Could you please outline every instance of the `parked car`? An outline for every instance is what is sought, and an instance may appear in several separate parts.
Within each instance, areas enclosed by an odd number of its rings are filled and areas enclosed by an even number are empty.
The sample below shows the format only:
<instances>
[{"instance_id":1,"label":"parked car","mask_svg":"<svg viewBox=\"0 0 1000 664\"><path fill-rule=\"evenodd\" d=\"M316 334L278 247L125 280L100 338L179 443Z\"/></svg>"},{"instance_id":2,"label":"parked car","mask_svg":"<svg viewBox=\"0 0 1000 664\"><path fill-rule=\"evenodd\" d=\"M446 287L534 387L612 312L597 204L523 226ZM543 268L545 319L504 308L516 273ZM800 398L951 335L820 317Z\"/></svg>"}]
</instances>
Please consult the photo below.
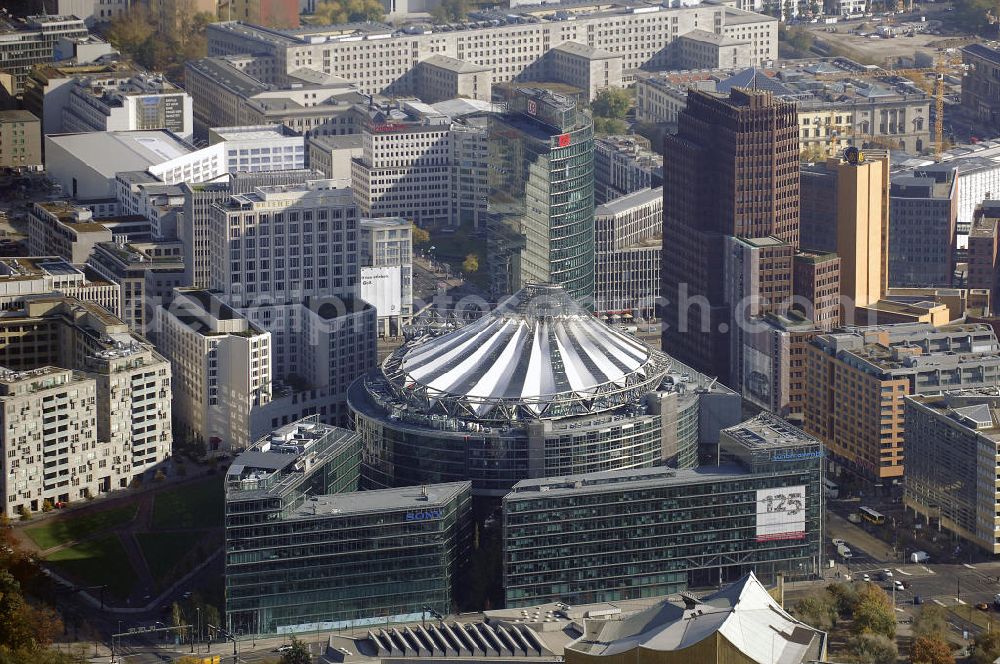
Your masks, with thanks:
<instances>
[{"instance_id":1,"label":"parked car","mask_svg":"<svg viewBox=\"0 0 1000 664\"><path fill-rule=\"evenodd\" d=\"M921 605L922 603L922 599L919 595L915 595L913 598L913 604L916 605Z\"/></svg>"},{"instance_id":2,"label":"parked car","mask_svg":"<svg viewBox=\"0 0 1000 664\"><path fill-rule=\"evenodd\" d=\"M869 574L866 573L862 575L862 580L865 582L870 582L871 580L871 578Z\"/></svg>"},{"instance_id":3,"label":"parked car","mask_svg":"<svg viewBox=\"0 0 1000 664\"><path fill-rule=\"evenodd\" d=\"M988 603L982 602L975 605L978 610L985 611L989 611L990 607Z\"/></svg>"}]
</instances>

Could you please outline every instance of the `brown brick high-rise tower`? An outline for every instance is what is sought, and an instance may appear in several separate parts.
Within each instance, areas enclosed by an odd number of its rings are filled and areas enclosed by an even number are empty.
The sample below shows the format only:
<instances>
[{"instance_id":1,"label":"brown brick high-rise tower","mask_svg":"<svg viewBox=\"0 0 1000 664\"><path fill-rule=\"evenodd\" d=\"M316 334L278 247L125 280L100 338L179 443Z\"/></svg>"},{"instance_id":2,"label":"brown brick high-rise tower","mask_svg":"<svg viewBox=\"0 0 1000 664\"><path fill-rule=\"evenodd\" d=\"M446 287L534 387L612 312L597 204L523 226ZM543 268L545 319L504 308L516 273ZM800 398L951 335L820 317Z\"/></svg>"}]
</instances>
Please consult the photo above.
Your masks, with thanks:
<instances>
[{"instance_id":1,"label":"brown brick high-rise tower","mask_svg":"<svg viewBox=\"0 0 1000 664\"><path fill-rule=\"evenodd\" d=\"M792 292L791 254L797 250L799 237L799 137L795 104L780 100L767 91L736 88L727 96L691 90L686 107L678 116L678 133L665 139L664 182L664 238L662 277L664 350L699 370L718 376L725 382L729 378L730 330L734 323L734 308L739 317L784 311ZM738 258L727 261L732 274L726 275L726 237L749 239L774 238L759 259L760 273L748 281L746 262L733 269ZM743 303L728 300L738 293ZM770 255L782 255L783 260L771 260ZM760 300L746 300L756 294Z\"/></svg>"}]
</instances>

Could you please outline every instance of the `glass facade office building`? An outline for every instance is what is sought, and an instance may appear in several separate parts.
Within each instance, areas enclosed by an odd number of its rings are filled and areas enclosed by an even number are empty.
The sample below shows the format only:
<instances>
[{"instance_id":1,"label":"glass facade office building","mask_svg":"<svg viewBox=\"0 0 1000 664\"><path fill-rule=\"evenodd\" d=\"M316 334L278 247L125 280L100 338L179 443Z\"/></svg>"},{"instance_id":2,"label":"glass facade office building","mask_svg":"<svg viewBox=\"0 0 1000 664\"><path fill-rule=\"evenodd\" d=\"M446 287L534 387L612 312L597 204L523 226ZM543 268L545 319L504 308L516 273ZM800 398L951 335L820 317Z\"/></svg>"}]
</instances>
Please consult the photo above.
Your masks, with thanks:
<instances>
[{"instance_id":1,"label":"glass facade office building","mask_svg":"<svg viewBox=\"0 0 1000 664\"><path fill-rule=\"evenodd\" d=\"M765 582L782 572L798 576L818 573L822 534L821 443L774 416L767 414L723 431L720 449L726 463L720 466L683 470L650 468L520 481L503 500L505 593L507 608L530 606L553 601L581 604L658 596L733 581L752 569Z\"/></svg>"},{"instance_id":2,"label":"glass facade office building","mask_svg":"<svg viewBox=\"0 0 1000 664\"><path fill-rule=\"evenodd\" d=\"M357 493L361 449L358 434L308 419L283 427L236 458L226 476L226 557L225 564L226 620L230 631L261 634L290 633L421 618L425 605L443 614L451 610L453 582L457 567L466 559L472 540L471 488L468 482Z\"/></svg>"},{"instance_id":3,"label":"glass facade office building","mask_svg":"<svg viewBox=\"0 0 1000 664\"><path fill-rule=\"evenodd\" d=\"M489 229L488 254L493 295L498 298L515 292L530 282L561 284L570 295L590 307L593 299L595 250L594 219L593 122L588 113L578 108L573 100L541 89L520 88L508 103L508 112L489 119L488 219Z\"/></svg>"}]
</instances>

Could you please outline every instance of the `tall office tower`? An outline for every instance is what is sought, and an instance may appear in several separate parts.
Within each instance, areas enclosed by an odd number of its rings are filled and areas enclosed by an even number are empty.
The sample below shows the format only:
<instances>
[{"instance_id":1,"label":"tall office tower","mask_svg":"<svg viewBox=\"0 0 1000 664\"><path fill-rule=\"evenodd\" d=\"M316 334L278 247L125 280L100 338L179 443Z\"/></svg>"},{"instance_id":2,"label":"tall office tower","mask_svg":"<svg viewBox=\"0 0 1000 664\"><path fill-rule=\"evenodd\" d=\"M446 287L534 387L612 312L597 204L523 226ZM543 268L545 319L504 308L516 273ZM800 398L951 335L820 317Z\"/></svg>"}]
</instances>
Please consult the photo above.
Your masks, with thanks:
<instances>
[{"instance_id":1,"label":"tall office tower","mask_svg":"<svg viewBox=\"0 0 1000 664\"><path fill-rule=\"evenodd\" d=\"M376 365L376 308L358 298L360 256L359 217L351 189L342 181L319 179L296 184L259 186L247 193L231 195L229 199L213 206L210 227L211 283L219 298L244 315L253 325L272 334L272 374L275 385L272 401L257 418L251 413L251 434L258 435L272 413L286 414L296 407L305 415L318 413L324 422L346 421L346 391L351 382ZM283 401L286 385L296 392ZM317 405L302 408L306 401ZM250 441L236 442L240 447Z\"/></svg>"},{"instance_id":2,"label":"tall office tower","mask_svg":"<svg viewBox=\"0 0 1000 664\"><path fill-rule=\"evenodd\" d=\"M967 285L969 289L984 289L989 291L990 310L994 312L998 310L998 297L1000 297L1000 201L984 201L976 210L969 234L968 247L968 268Z\"/></svg>"},{"instance_id":3,"label":"tall office tower","mask_svg":"<svg viewBox=\"0 0 1000 664\"><path fill-rule=\"evenodd\" d=\"M741 308L741 315L783 311L791 291L791 257L799 241L799 143L795 104L775 99L769 91L735 88L728 97L696 90L689 94L686 108L678 115L678 133L665 140L663 286L664 350L702 371L729 379L730 335L734 308L741 304L726 299L737 291L726 288L727 237L748 240L730 247L743 255L727 262L742 276L756 263L756 284L745 284L740 295L750 306Z\"/></svg>"},{"instance_id":4,"label":"tall office tower","mask_svg":"<svg viewBox=\"0 0 1000 664\"><path fill-rule=\"evenodd\" d=\"M183 213L178 221L178 236L184 247L183 261L186 272L186 283L196 288L208 288L210 283L211 250L209 245L211 210L214 204L228 200L231 195L250 192L257 186L301 183L312 177L319 177L315 172L305 169L260 172L238 172L229 175L228 181L196 184L181 183L180 187L184 195Z\"/></svg>"},{"instance_id":5,"label":"tall office tower","mask_svg":"<svg viewBox=\"0 0 1000 664\"><path fill-rule=\"evenodd\" d=\"M541 89L521 88L509 101L509 112L489 118L489 163L488 186L489 244L488 251L492 294L497 297L518 291L529 283L558 283L574 298L589 305L593 298L595 237L594 222L593 123L591 117L571 99Z\"/></svg>"},{"instance_id":6,"label":"tall office tower","mask_svg":"<svg viewBox=\"0 0 1000 664\"><path fill-rule=\"evenodd\" d=\"M841 322L850 323L854 321L854 307L866 307L878 301L886 292L888 272L889 155L884 151L871 151L863 153L850 147L841 158L832 158L823 164L803 169L801 181L801 231L800 244L803 249L820 252L836 252L840 258L840 293L842 297Z\"/></svg>"},{"instance_id":7,"label":"tall office tower","mask_svg":"<svg viewBox=\"0 0 1000 664\"><path fill-rule=\"evenodd\" d=\"M361 156L351 161L351 178L356 200L363 216L372 218L405 217L420 226L458 225L464 221L471 221L478 225L480 216L485 214L487 122L485 116L453 117L419 101L401 101L389 105L371 104L367 112L368 121L363 128Z\"/></svg>"},{"instance_id":8,"label":"tall office tower","mask_svg":"<svg viewBox=\"0 0 1000 664\"><path fill-rule=\"evenodd\" d=\"M958 213L958 184L955 167L947 167L916 171L911 175L895 175L890 182L889 252L889 284L894 287L952 286L955 268L956 228Z\"/></svg>"}]
</instances>

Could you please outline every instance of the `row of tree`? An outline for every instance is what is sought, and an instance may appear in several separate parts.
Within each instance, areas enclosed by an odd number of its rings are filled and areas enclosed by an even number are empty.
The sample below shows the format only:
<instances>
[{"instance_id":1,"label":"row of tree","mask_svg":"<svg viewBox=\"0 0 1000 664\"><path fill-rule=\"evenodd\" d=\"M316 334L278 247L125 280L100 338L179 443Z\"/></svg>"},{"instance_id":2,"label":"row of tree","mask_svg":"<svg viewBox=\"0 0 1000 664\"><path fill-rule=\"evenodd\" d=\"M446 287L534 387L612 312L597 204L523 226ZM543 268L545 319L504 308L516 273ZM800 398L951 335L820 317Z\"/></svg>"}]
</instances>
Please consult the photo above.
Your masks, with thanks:
<instances>
[{"instance_id":1,"label":"row of tree","mask_svg":"<svg viewBox=\"0 0 1000 664\"><path fill-rule=\"evenodd\" d=\"M823 631L830 631L842 620L851 620L852 637L849 643L850 656L859 664L895 664L898 658L898 650L895 642L896 628L896 614L886 593L875 584L865 584L860 588L844 583L836 583L801 600L794 607L795 614L803 621ZM954 656L947 640L948 626L945 608L935 605L924 605L913 626L913 640L910 651L910 664L955 664Z\"/></svg>"},{"instance_id":2,"label":"row of tree","mask_svg":"<svg viewBox=\"0 0 1000 664\"><path fill-rule=\"evenodd\" d=\"M339 24L370 21L379 22L384 19L383 5L380 0L323 0L318 2L312 19L315 24Z\"/></svg>"},{"instance_id":3,"label":"row of tree","mask_svg":"<svg viewBox=\"0 0 1000 664\"><path fill-rule=\"evenodd\" d=\"M193 0L174 0L176 4L176 20L171 20L167 17L159 19L143 5L136 4L123 16L113 19L107 29L105 37L118 49L136 63L151 71L165 72L171 80L182 81L185 61L206 57L207 51L206 27L217 19L212 13L194 11Z\"/></svg>"},{"instance_id":4,"label":"row of tree","mask_svg":"<svg viewBox=\"0 0 1000 664\"><path fill-rule=\"evenodd\" d=\"M52 589L49 579L43 575L36 559L20 550L12 536L7 519L3 517L0 521L0 664L79 664L84 661L81 655L56 651L51 647L55 637L64 630L62 621L48 602L52 597Z\"/></svg>"}]
</instances>

